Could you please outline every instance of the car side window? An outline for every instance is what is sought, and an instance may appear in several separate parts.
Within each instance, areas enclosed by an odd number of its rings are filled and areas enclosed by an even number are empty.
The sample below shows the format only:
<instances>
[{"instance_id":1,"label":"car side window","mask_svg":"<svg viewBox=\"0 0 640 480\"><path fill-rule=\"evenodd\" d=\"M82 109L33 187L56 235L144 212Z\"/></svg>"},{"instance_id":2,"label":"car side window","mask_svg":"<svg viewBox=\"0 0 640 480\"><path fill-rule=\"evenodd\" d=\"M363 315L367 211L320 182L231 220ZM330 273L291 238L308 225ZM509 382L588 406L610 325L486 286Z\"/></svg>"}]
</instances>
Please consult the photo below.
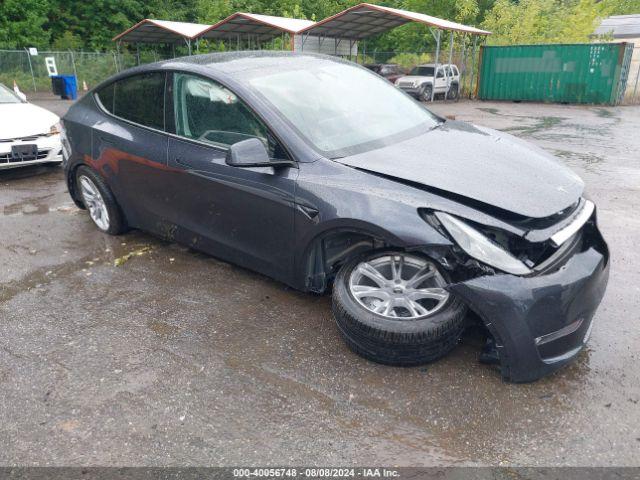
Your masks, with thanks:
<instances>
[{"instance_id":1,"label":"car side window","mask_svg":"<svg viewBox=\"0 0 640 480\"><path fill-rule=\"evenodd\" d=\"M442 68L438 68L437 73L437 78L443 78L444 76L444 72Z\"/></svg>"},{"instance_id":2,"label":"car side window","mask_svg":"<svg viewBox=\"0 0 640 480\"><path fill-rule=\"evenodd\" d=\"M131 76L114 82L100 90L97 94L100 102L107 111L120 118L145 126L164 131L164 104L165 72L153 72Z\"/></svg>"},{"instance_id":3,"label":"car side window","mask_svg":"<svg viewBox=\"0 0 640 480\"><path fill-rule=\"evenodd\" d=\"M212 80L190 74L176 73L174 77L174 105L176 134L185 137L212 144L226 149L233 144L251 138L257 138L264 142L268 149L271 158L287 158L286 154L261 120L231 91Z\"/></svg>"}]
</instances>

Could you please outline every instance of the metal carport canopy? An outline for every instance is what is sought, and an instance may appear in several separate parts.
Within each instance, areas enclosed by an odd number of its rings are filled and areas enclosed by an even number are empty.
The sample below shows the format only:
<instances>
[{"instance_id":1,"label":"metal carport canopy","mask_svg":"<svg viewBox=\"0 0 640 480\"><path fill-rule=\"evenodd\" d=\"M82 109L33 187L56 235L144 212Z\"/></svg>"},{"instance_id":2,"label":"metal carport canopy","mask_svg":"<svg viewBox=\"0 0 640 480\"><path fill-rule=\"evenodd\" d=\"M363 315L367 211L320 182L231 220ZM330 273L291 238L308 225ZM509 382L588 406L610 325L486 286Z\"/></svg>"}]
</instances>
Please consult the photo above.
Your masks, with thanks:
<instances>
[{"instance_id":1,"label":"metal carport canopy","mask_svg":"<svg viewBox=\"0 0 640 480\"><path fill-rule=\"evenodd\" d=\"M438 29L475 35L490 35L491 32L483 30L420 13L403 10L377 5L362 3L347 9L337 14L320 21L298 32L300 34L324 37L342 38L353 40L361 40L411 22L421 23Z\"/></svg>"},{"instance_id":2,"label":"metal carport canopy","mask_svg":"<svg viewBox=\"0 0 640 480\"><path fill-rule=\"evenodd\" d=\"M259 41L263 41L270 40L283 34L296 34L301 30L314 25L315 21L273 16L240 12L238 12L214 24L197 36L202 39L226 39L238 35L250 36Z\"/></svg>"},{"instance_id":3,"label":"metal carport canopy","mask_svg":"<svg viewBox=\"0 0 640 480\"><path fill-rule=\"evenodd\" d=\"M211 26L209 25L149 19L144 19L117 36L113 38L114 41L136 43L178 43L185 42L189 42Z\"/></svg>"}]
</instances>

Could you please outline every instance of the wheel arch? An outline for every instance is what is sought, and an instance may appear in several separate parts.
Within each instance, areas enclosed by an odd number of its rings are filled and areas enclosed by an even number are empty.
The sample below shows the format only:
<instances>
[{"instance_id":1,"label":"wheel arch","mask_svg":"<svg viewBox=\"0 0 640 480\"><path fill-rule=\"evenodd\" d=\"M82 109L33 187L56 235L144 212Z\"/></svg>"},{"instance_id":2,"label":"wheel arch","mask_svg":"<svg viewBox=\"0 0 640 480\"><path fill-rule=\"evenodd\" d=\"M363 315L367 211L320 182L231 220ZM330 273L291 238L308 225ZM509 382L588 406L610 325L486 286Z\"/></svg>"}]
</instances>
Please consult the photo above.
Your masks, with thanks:
<instances>
[{"instance_id":1,"label":"wheel arch","mask_svg":"<svg viewBox=\"0 0 640 480\"><path fill-rule=\"evenodd\" d=\"M342 265L354 257L368 251L378 250L392 247L397 248L402 248L402 241L397 237L379 227L362 222L362 224L344 225L335 225L318 232L308 241L304 242L305 247L301 251L296 261L295 271L297 283L302 289L318 293L324 293Z\"/></svg>"},{"instance_id":2,"label":"wheel arch","mask_svg":"<svg viewBox=\"0 0 640 480\"><path fill-rule=\"evenodd\" d=\"M83 166L90 167L89 165L83 162L78 162L71 166L70 166L66 173L66 177L67 187L70 195L73 201L77 207L82 209L86 209L86 208L78 191L75 179L77 174L78 169Z\"/></svg>"}]
</instances>

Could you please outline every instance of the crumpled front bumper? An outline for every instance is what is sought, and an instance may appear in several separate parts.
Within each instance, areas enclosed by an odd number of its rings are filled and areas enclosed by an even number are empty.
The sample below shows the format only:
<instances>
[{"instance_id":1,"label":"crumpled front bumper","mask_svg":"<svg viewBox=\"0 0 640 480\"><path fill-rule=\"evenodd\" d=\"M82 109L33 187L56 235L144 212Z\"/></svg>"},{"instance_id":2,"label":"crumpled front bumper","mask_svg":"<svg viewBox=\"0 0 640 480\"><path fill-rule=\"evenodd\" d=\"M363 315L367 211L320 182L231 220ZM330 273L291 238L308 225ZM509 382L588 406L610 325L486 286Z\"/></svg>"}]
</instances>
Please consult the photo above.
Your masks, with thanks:
<instances>
[{"instance_id":1,"label":"crumpled front bumper","mask_svg":"<svg viewBox=\"0 0 640 480\"><path fill-rule=\"evenodd\" d=\"M590 225L591 230L581 249L561 264L547 273L526 277L502 274L479 277L449 286L449 290L455 293L475 312L480 316L495 339L500 359L501 371L504 378L514 382L531 382L555 371L572 360L585 345L591 330L593 316L602 299L608 282L609 270L609 253L607 245L595 225Z\"/></svg>"}]
</instances>

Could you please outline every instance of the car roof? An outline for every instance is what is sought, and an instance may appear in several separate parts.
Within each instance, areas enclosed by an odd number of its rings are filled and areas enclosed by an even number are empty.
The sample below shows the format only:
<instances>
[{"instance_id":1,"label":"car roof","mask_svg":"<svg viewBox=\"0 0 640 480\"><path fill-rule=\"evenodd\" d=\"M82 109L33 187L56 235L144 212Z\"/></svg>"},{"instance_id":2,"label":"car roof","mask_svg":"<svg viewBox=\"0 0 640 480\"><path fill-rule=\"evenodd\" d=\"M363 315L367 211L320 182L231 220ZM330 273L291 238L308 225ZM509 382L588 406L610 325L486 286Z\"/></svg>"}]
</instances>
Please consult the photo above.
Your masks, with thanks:
<instances>
[{"instance_id":1,"label":"car roof","mask_svg":"<svg viewBox=\"0 0 640 480\"><path fill-rule=\"evenodd\" d=\"M93 90L97 90L110 83L131 75L162 70L169 70L188 71L210 75L214 78L226 77L233 80L237 83L245 84L247 76L257 77L281 72L285 68L292 67L298 69L304 69L320 63L336 63L348 65L360 68L364 67L338 57L305 52L275 51L240 51L236 52L221 52L175 58L143 65L124 70L97 85Z\"/></svg>"},{"instance_id":2,"label":"car roof","mask_svg":"<svg viewBox=\"0 0 640 480\"><path fill-rule=\"evenodd\" d=\"M427 64L422 64L416 66L418 67L435 67L435 64L431 63ZM441 63L440 62L439 67L452 66L457 66L454 64L445 64Z\"/></svg>"},{"instance_id":3,"label":"car roof","mask_svg":"<svg viewBox=\"0 0 640 480\"><path fill-rule=\"evenodd\" d=\"M191 65L201 67L211 71L232 76L240 76L242 72L261 70L266 72L275 71L283 67L283 63L304 66L313 63L327 62L347 64L354 64L338 57L305 52L273 51L240 51L236 52L230 52L214 53L177 58L155 63L155 69L159 66L168 67L187 66Z\"/></svg>"}]
</instances>

